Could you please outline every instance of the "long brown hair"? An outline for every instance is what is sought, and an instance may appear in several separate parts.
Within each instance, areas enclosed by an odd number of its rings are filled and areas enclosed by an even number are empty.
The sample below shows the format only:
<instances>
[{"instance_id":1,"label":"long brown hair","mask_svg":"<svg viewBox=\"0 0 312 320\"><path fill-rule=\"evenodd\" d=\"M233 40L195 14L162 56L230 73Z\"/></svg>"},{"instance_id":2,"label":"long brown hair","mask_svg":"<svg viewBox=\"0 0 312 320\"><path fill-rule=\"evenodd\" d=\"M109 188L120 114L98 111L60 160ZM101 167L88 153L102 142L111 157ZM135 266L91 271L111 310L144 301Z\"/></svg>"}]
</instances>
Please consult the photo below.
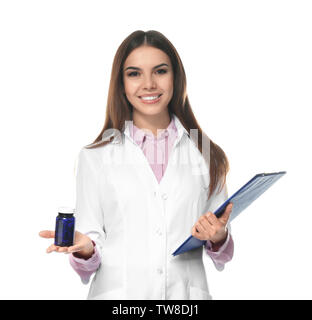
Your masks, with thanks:
<instances>
[{"instance_id":1,"label":"long brown hair","mask_svg":"<svg viewBox=\"0 0 312 320\"><path fill-rule=\"evenodd\" d=\"M91 145L84 146L87 148L96 148L111 142L113 140L103 140L102 136L105 131L109 129L116 129L122 132L124 124L126 120L132 120L132 114L133 108L127 99L124 93L123 74L123 69L124 63L129 54L135 49L143 45L151 46L159 49L166 53L170 58L174 74L174 87L172 99L168 105L168 111L175 114L190 135L190 129L198 129L198 143L196 144L201 153L203 154L202 146L203 138L210 143L209 152L209 171L210 175L209 198L219 184L219 192L226 182L226 176L229 170L229 163L225 154L221 148L207 137L200 127L193 113L186 91L186 76L182 62L175 48L172 44L164 35L159 32L152 30L146 32L139 30L130 34L120 45L115 55L113 62L106 109L106 116L103 129Z\"/></svg>"}]
</instances>

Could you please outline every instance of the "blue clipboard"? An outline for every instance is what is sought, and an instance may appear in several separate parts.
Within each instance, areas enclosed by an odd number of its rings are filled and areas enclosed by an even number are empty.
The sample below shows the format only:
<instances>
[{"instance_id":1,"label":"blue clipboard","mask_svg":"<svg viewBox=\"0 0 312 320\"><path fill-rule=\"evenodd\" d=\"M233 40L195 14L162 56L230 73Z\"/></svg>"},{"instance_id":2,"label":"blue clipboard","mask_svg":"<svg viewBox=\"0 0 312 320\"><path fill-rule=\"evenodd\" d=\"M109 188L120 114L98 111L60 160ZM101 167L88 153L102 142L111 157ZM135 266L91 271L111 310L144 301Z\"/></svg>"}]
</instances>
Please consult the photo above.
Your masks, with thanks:
<instances>
[{"instance_id":1,"label":"blue clipboard","mask_svg":"<svg viewBox=\"0 0 312 320\"><path fill-rule=\"evenodd\" d=\"M214 213L219 218L224 212L227 205L231 202L233 203L233 208L230 216L229 221L231 221L241 213L245 209L255 200L259 197L268 189L280 178L287 172L282 170L282 172L270 173L262 173L256 175L235 193L220 206ZM190 236L178 247L172 255L175 256L185 252L205 245L206 240L200 240L192 236Z\"/></svg>"}]
</instances>

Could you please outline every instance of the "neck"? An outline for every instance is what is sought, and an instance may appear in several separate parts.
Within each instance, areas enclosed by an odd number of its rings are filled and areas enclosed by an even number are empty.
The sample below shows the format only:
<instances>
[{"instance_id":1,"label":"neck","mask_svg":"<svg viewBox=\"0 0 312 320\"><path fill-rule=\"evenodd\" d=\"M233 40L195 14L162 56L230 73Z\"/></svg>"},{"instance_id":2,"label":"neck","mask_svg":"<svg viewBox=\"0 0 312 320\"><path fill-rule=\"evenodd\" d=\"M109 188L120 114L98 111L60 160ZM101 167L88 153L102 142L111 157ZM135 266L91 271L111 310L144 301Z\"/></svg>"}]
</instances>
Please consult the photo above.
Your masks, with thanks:
<instances>
[{"instance_id":1,"label":"neck","mask_svg":"<svg viewBox=\"0 0 312 320\"><path fill-rule=\"evenodd\" d=\"M144 131L148 130L152 132L154 136L157 136L157 130L164 129L166 129L169 125L171 120L170 117L168 110L164 110L166 111L161 114L153 115L147 115L140 113L134 111L133 114L133 122L135 126Z\"/></svg>"}]
</instances>

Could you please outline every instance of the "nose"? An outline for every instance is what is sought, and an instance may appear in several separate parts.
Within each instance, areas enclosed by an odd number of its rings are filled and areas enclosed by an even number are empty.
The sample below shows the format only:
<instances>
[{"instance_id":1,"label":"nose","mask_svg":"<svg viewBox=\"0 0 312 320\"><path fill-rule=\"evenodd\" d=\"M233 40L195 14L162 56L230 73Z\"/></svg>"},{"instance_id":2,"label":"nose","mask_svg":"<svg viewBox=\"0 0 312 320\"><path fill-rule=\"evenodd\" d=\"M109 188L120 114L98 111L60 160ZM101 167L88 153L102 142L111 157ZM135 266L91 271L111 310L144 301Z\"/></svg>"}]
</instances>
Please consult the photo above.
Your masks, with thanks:
<instances>
[{"instance_id":1,"label":"nose","mask_svg":"<svg viewBox=\"0 0 312 320\"><path fill-rule=\"evenodd\" d=\"M152 89L156 88L156 82L153 76L151 75L147 75L144 77L144 81L143 85L144 89Z\"/></svg>"}]
</instances>

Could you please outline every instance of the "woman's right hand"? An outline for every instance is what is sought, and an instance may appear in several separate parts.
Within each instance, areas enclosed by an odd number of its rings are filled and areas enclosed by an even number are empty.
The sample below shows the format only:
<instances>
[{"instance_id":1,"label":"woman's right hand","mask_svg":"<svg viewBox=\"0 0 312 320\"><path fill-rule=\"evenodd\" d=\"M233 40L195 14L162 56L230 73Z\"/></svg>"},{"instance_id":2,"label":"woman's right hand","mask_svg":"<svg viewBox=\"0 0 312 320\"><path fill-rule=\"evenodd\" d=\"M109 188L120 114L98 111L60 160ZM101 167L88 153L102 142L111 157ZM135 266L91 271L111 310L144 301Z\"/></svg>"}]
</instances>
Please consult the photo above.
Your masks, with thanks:
<instances>
[{"instance_id":1,"label":"woman's right hand","mask_svg":"<svg viewBox=\"0 0 312 320\"><path fill-rule=\"evenodd\" d=\"M55 244L51 244L47 249L46 252L49 253L53 251L67 253L76 253L75 257L76 256L86 259L90 258L93 255L94 251L94 246L91 239L86 235L78 231L75 231L74 239L74 243L73 246L67 247L56 246ZM53 238L54 240L55 235L55 231L48 230L44 230L39 232L39 236L45 238Z\"/></svg>"}]
</instances>

